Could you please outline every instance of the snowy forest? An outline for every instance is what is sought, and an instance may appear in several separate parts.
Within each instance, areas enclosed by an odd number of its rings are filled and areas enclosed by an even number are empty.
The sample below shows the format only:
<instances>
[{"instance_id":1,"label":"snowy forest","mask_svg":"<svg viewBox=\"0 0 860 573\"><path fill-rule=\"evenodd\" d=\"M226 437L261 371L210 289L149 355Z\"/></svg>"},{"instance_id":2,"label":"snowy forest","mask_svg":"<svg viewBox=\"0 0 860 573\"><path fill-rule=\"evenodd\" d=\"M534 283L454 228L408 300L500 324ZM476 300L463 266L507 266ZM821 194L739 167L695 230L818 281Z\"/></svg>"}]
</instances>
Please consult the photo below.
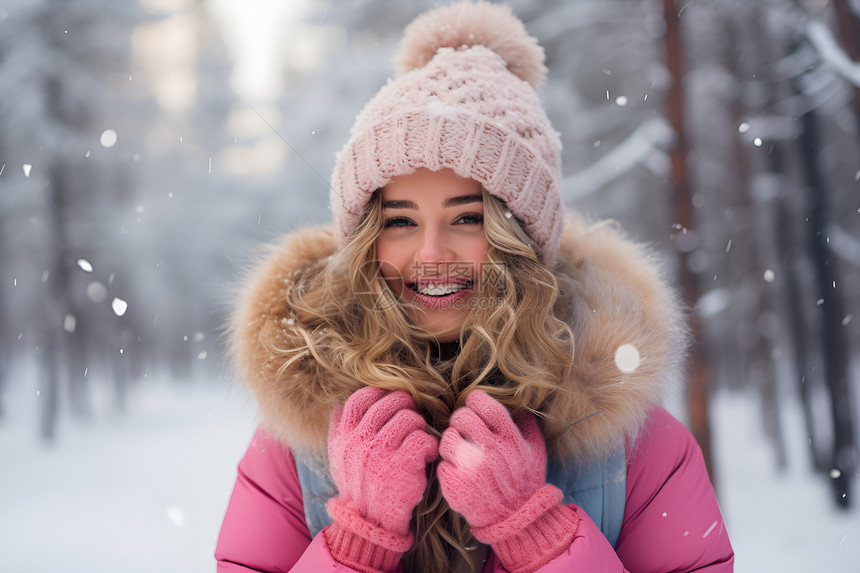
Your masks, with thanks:
<instances>
[{"instance_id":1,"label":"snowy forest","mask_svg":"<svg viewBox=\"0 0 860 573\"><path fill-rule=\"evenodd\" d=\"M388 78L403 26L436 1L351 0L0 0L0 486L0 552L13 571L213 571L212 549L238 461L254 428L254 408L225 363L224 327L236 285L261 244L299 227L328 223L328 176L358 111ZM688 387L676 389L671 409L693 432L705 452L737 554L737 571L806 571L813 562L830 571L848 571L860 561L860 516L857 512L860 354L860 0L509 0L511 7L545 49L549 75L541 95L564 146L562 188L567 207L595 219L615 219L633 238L651 244L687 304L695 339L688 365ZM157 506L158 513L120 527L93 508L130 498ZM154 468L171 463L180 467L197 502L162 493L178 472L158 473ZM96 482L80 474L80 490L59 485L80 464L100 464ZM781 531L800 521L832 538ZM104 536L122 532L113 557ZM774 509L762 500L775 491L781 495ZM120 556L141 554L136 564ZM770 536L752 533L773 526Z\"/></svg>"}]
</instances>

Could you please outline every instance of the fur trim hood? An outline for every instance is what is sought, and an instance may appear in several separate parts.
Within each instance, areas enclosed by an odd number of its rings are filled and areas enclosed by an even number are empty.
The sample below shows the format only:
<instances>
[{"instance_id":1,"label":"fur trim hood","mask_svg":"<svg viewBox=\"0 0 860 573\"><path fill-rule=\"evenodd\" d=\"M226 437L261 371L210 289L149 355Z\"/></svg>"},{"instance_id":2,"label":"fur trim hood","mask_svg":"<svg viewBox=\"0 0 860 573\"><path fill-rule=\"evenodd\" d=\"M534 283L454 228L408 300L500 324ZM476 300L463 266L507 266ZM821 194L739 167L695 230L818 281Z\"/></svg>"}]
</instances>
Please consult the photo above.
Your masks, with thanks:
<instances>
[{"instance_id":1,"label":"fur trim hood","mask_svg":"<svg viewBox=\"0 0 860 573\"><path fill-rule=\"evenodd\" d=\"M573 376L544 411L548 415L570 422L554 454L581 463L601 459L636 437L650 410L679 377L688 335L677 298L662 280L656 258L641 246L626 240L615 224L607 222L590 225L570 215L562 237L557 273L569 275L574 286L572 322L575 345ZM338 242L333 228L321 228L297 232L286 237L280 245L270 246L241 291L232 322L231 353L239 377L249 386L258 400L264 427L292 450L314 456L325 456L329 418L333 404L347 399L326 391L326 382L315 369L302 367L303 360L286 365L283 358L270 355L261 340L277 340L288 347L303 347L304 341L291 326L290 310L283 301L292 278L335 252Z\"/></svg>"}]
</instances>

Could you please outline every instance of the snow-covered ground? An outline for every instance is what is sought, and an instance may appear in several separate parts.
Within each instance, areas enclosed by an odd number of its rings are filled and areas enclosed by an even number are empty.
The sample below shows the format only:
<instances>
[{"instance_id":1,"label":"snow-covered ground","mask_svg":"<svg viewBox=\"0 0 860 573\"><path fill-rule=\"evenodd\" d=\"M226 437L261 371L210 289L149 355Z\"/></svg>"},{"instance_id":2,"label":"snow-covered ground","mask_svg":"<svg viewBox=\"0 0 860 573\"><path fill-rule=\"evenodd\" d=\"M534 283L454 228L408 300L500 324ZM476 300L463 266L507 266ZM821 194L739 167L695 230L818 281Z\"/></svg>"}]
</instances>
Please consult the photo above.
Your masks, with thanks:
<instances>
[{"instance_id":1,"label":"snow-covered ground","mask_svg":"<svg viewBox=\"0 0 860 573\"><path fill-rule=\"evenodd\" d=\"M782 573L819 571L853 573L860 571L860 515L856 501L850 511L840 511L835 506L830 485L825 477L813 473L807 460L806 437L799 403L784 398L781 405L789 468L784 472L777 472L773 453L762 431L760 410L755 393L716 395L712 402L712 418L715 461L720 502L736 555L736 571L742 573L773 571ZM855 476L854 491L860 486Z\"/></svg>"},{"instance_id":2,"label":"snow-covered ground","mask_svg":"<svg viewBox=\"0 0 860 573\"><path fill-rule=\"evenodd\" d=\"M136 388L127 414L84 425L65 419L58 443L48 448L39 443L34 432L35 391L23 383L8 391L9 416L0 426L0 571L12 573L191 573L214 572L213 548L235 475L235 467L254 428L256 414L251 399L240 390L213 381L181 385L155 382ZM836 511L826 482L806 469L800 411L786 404L790 468L786 474L776 474L770 450L758 424L758 411L754 396L725 395L715 397L713 417L721 503L735 549L738 572L855 572L860 570L860 513Z\"/></svg>"},{"instance_id":3,"label":"snow-covered ground","mask_svg":"<svg viewBox=\"0 0 860 573\"><path fill-rule=\"evenodd\" d=\"M32 413L36 400L11 391L10 416L0 427L0 571L7 573L179 573L214 572L213 554L216 538L235 477L235 468L255 427L255 410L249 398L237 390L211 381L185 385L154 383L150 387L136 389L127 415L85 426L67 420L55 445L46 448L35 436Z\"/></svg>"}]
</instances>

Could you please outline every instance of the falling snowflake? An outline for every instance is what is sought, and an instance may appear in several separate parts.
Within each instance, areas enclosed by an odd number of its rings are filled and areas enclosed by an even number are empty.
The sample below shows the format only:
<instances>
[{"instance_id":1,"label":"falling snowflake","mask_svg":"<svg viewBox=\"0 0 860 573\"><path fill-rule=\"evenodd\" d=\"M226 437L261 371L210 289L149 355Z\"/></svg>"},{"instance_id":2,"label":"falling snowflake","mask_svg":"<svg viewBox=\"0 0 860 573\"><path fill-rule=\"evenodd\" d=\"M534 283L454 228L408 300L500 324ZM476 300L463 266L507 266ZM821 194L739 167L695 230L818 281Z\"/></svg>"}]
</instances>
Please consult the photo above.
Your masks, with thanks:
<instances>
[{"instance_id":1,"label":"falling snowflake","mask_svg":"<svg viewBox=\"0 0 860 573\"><path fill-rule=\"evenodd\" d=\"M126 301L115 296L111 303L111 307L114 312L117 316L122 316L126 313L128 305Z\"/></svg>"},{"instance_id":2,"label":"falling snowflake","mask_svg":"<svg viewBox=\"0 0 860 573\"><path fill-rule=\"evenodd\" d=\"M178 527L184 527L186 519L185 512L180 508L176 506L169 506L166 511L167 517L172 523Z\"/></svg>"},{"instance_id":3,"label":"falling snowflake","mask_svg":"<svg viewBox=\"0 0 860 573\"><path fill-rule=\"evenodd\" d=\"M640 364L641 360L639 351L636 347L630 344L624 344L619 346L615 353L615 363L619 370L626 373L632 372L636 370Z\"/></svg>"},{"instance_id":4,"label":"falling snowflake","mask_svg":"<svg viewBox=\"0 0 860 573\"><path fill-rule=\"evenodd\" d=\"M713 530L716 527L718 523L717 521L714 521L702 536L703 539L707 537Z\"/></svg>"},{"instance_id":5,"label":"falling snowflake","mask_svg":"<svg viewBox=\"0 0 860 573\"><path fill-rule=\"evenodd\" d=\"M97 304L103 302L107 297L107 288L98 281L93 281L86 286L86 294L91 301Z\"/></svg>"},{"instance_id":6,"label":"falling snowflake","mask_svg":"<svg viewBox=\"0 0 860 573\"><path fill-rule=\"evenodd\" d=\"M116 143L118 138L116 133L113 129L108 129L103 131L100 137L100 143L103 147L108 148L113 147Z\"/></svg>"}]
</instances>

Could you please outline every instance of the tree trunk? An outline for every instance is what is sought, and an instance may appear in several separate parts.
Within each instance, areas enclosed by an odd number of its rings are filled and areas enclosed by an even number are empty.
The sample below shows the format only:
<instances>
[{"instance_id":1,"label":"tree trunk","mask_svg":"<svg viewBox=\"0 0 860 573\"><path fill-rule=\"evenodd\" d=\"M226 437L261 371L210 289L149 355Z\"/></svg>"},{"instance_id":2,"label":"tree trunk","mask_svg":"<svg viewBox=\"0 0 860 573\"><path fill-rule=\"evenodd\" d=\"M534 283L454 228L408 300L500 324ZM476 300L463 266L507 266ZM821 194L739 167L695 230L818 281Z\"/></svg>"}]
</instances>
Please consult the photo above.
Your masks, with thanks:
<instances>
[{"instance_id":1,"label":"tree trunk","mask_svg":"<svg viewBox=\"0 0 860 573\"><path fill-rule=\"evenodd\" d=\"M691 308L699 299L698 277L689 269L688 260L696 245L691 245L687 242L694 234L695 225L686 157L687 147L684 126L683 64L681 56L681 34L676 0L664 0L663 14L666 22L666 63L672 82L666 97L666 116L675 132L675 145L671 152L673 217L676 227L681 229L675 236L680 262L680 279L684 300ZM701 447L710 476L714 479L713 463L711 459L711 437L708 410L708 380L698 320L693 312L690 316L690 328L693 341L688 369L689 383L688 405L690 420L690 429Z\"/></svg>"},{"instance_id":2,"label":"tree trunk","mask_svg":"<svg viewBox=\"0 0 860 573\"><path fill-rule=\"evenodd\" d=\"M44 377L39 391L40 411L40 437L47 442L53 441L56 436L60 399L60 389L64 387L63 381L65 370L60 366L66 355L65 349L66 333L63 329L64 320L68 306L66 287L68 282L67 249L65 174L60 161L56 159L51 168L48 205L50 225L48 240L48 247L50 254L50 271L47 282L47 300L44 306L44 315L40 333L42 341L40 363ZM49 82L49 93L58 88L54 82Z\"/></svg>"},{"instance_id":3,"label":"tree trunk","mask_svg":"<svg viewBox=\"0 0 860 573\"><path fill-rule=\"evenodd\" d=\"M671 176L674 224L681 227L675 236L680 262L679 268L681 286L685 302L692 307L699 299L698 277L689 269L688 258L697 245L689 245L688 239L694 236L695 224L691 196L690 181L686 165L686 141L684 124L683 71L680 26L677 6L675 0L664 0L666 63L671 79L671 84L666 97L666 116L676 135L675 144L671 152ZM690 326L693 343L688 367L689 385L688 404L690 429L701 447L708 470L713 482L714 476L711 456L708 405L708 381L697 317L693 312L690 316Z\"/></svg>"},{"instance_id":4,"label":"tree trunk","mask_svg":"<svg viewBox=\"0 0 860 573\"><path fill-rule=\"evenodd\" d=\"M809 248L816 267L816 278L820 299L822 343L824 355L824 372L830 393L830 401L833 426L832 478L835 500L840 507L848 507L851 501L849 495L850 478L856 467L852 405L850 394L846 334L842 321L845 314L838 286L838 276L835 257L831 255L826 231L829 220L827 205L828 189L818 162L820 146L817 120L813 111L808 111L801 116L801 136L799 140L804 167L808 196L808 228Z\"/></svg>"}]
</instances>

